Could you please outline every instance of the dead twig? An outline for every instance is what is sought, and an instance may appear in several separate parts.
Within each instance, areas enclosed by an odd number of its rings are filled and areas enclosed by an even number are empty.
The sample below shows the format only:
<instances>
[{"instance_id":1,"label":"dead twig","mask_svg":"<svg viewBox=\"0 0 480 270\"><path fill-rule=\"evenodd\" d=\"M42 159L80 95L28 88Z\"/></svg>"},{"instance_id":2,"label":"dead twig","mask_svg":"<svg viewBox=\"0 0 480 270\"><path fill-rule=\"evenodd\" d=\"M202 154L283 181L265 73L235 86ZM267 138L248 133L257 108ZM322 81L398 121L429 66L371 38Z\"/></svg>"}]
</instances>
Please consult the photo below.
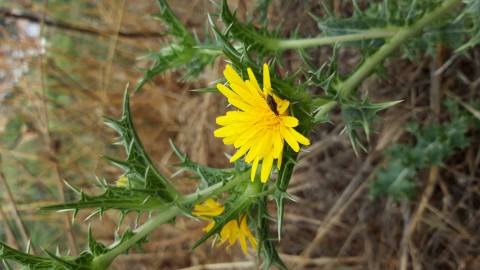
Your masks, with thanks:
<instances>
[{"instance_id":1,"label":"dead twig","mask_svg":"<svg viewBox=\"0 0 480 270\"><path fill-rule=\"evenodd\" d=\"M326 257L310 258L308 259L301 256L290 255L286 254L280 254L282 259L288 262L294 262L318 266L327 265L333 268L334 265L356 264L360 264L365 262L364 256L339 257Z\"/></svg>"},{"instance_id":2,"label":"dead twig","mask_svg":"<svg viewBox=\"0 0 480 270\"><path fill-rule=\"evenodd\" d=\"M408 259L406 255L409 243L412 235L421 219L424 212L428 207L428 203L438 180L438 176L439 168L436 166L432 166L430 169L428 181L427 185L421 197L420 202L417 208L411 218L409 223L406 225L403 236L401 244L400 252L401 256L399 270L406 270L408 267Z\"/></svg>"},{"instance_id":3,"label":"dead twig","mask_svg":"<svg viewBox=\"0 0 480 270\"><path fill-rule=\"evenodd\" d=\"M193 266L185 268L181 268L181 270L214 270L221 269L219 270L236 269L252 269L252 267L255 267L255 262L251 261L242 261L240 262L220 263L212 264L208 264Z\"/></svg>"},{"instance_id":4,"label":"dead twig","mask_svg":"<svg viewBox=\"0 0 480 270\"><path fill-rule=\"evenodd\" d=\"M64 31L75 32L89 35L105 37L103 36L117 35L117 33L113 31L101 31L92 27L85 26L81 26L59 21L51 20L53 19L46 18L43 23L47 26L57 28ZM19 13L8 9L2 8L0 11L0 17L2 17L17 20L26 20L33 23L41 23L42 18L34 14ZM136 39L157 38L161 38L165 36L165 33L151 32L145 31L135 32L131 32L119 31L118 36L123 38Z\"/></svg>"},{"instance_id":5,"label":"dead twig","mask_svg":"<svg viewBox=\"0 0 480 270\"><path fill-rule=\"evenodd\" d=\"M375 168L368 177L367 180L362 182L363 178L363 173L372 167L370 165L375 155L371 153L367 158L360 169L359 169L357 174L341 195L327 215L322 225L318 228L315 236L312 242L305 248L301 254L301 257L308 258L310 257L315 248L317 248L320 242L327 234L330 230L339 220L348 207L364 190L369 182L375 174L376 170ZM303 269L304 266L304 262L299 262L293 269Z\"/></svg>"}]
</instances>

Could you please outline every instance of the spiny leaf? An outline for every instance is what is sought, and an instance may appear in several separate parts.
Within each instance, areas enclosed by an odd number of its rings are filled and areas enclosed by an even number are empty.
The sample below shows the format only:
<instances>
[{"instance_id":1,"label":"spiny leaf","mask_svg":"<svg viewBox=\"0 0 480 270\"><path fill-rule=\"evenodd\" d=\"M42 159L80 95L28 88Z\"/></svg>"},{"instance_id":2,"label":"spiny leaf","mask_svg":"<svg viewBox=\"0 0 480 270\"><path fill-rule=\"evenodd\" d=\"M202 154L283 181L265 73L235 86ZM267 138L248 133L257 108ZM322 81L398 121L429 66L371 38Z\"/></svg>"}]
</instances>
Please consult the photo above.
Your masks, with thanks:
<instances>
[{"instance_id":1,"label":"spiny leaf","mask_svg":"<svg viewBox=\"0 0 480 270\"><path fill-rule=\"evenodd\" d=\"M346 101L342 101L342 118L345 123L345 127L341 133L346 133L350 139L353 149L357 155L359 148L366 151L366 148L361 141L360 135L358 134L358 130L362 130L366 137L367 141L369 141L372 123L377 117L378 112L384 110L401 102L402 101L396 101L377 103L370 103L366 97L362 99L353 99Z\"/></svg>"},{"instance_id":2,"label":"spiny leaf","mask_svg":"<svg viewBox=\"0 0 480 270\"><path fill-rule=\"evenodd\" d=\"M82 192L79 201L41 207L41 210L48 211L58 211L73 210L99 208L103 211L110 209L114 209L128 211L142 211L155 209L167 203L159 196L158 191L146 189L125 189L127 188L108 186L103 194L96 196L89 196Z\"/></svg>"},{"instance_id":3,"label":"spiny leaf","mask_svg":"<svg viewBox=\"0 0 480 270\"><path fill-rule=\"evenodd\" d=\"M135 89L137 91L142 88L145 83L153 79L154 77L162 74L169 70L182 69L186 71L182 79L189 80L198 76L204 69L207 65L212 63L219 54L217 49L212 45L210 40L206 39L202 44L193 34L189 32L172 10L166 0L157 0L161 12L155 16L169 28L169 34L175 39L156 53L150 53L147 57L154 60L153 65L144 72L144 76L138 83Z\"/></svg>"},{"instance_id":4,"label":"spiny leaf","mask_svg":"<svg viewBox=\"0 0 480 270\"><path fill-rule=\"evenodd\" d=\"M180 162L177 166L183 169L191 172L195 174L202 182L200 188L205 188L214 184L226 181L230 179L239 173L247 170L250 168L246 164L240 161L236 162L236 168L222 169L215 168L199 164L193 161L184 153L170 140L170 144L174 152L180 160Z\"/></svg>"},{"instance_id":5,"label":"spiny leaf","mask_svg":"<svg viewBox=\"0 0 480 270\"><path fill-rule=\"evenodd\" d=\"M335 36L349 34L364 34L385 32L385 37L381 38L368 39L352 42L344 42L337 44L340 46L354 46L360 48L363 56L367 57L376 51L381 45L385 43L385 39L397 32L399 27L407 27L417 21L423 16L437 7L444 1L440 0L424 0L420 1L402 0L391 1L385 0L383 1L371 2L366 9L362 9L354 4L354 12L353 16L344 18L335 16L332 14L322 18L314 16L318 23L318 27L322 32L322 36ZM478 2L477 0L465 0L465 6L456 20L438 20L430 25L423 33L410 42L407 43L402 46L404 56L413 59L425 53L429 54L433 54L438 43L441 43L447 47L462 51L478 43L480 40L477 35L479 33L480 25Z\"/></svg>"},{"instance_id":6,"label":"spiny leaf","mask_svg":"<svg viewBox=\"0 0 480 270\"><path fill-rule=\"evenodd\" d=\"M271 3L271 0L260 0L258 1L257 2L256 8L255 12L259 14L258 19L260 22L265 23L267 22L268 10L269 7Z\"/></svg>"},{"instance_id":7,"label":"spiny leaf","mask_svg":"<svg viewBox=\"0 0 480 270\"><path fill-rule=\"evenodd\" d=\"M128 178L137 179L144 182L143 188L155 191L160 198L169 202L173 201L178 195L174 187L165 176L162 175L146 152L136 132L131 116L129 95L127 90L125 90L123 108L123 112L120 120L116 120L106 117L105 120L106 124L114 129L121 136L121 144L123 144L126 151L127 156L126 160L122 161L112 158L106 158L114 164L125 170L125 174Z\"/></svg>"},{"instance_id":8,"label":"spiny leaf","mask_svg":"<svg viewBox=\"0 0 480 270\"><path fill-rule=\"evenodd\" d=\"M223 0L222 5L221 14L221 18L224 23L228 29L228 32L232 34L236 40L241 40L246 46L258 46L257 51L262 49L274 49L275 43L276 41L271 37L274 36L265 29L266 28L261 29L255 28L252 24L248 25L244 25L238 21L233 13L229 9L227 1Z\"/></svg>"},{"instance_id":9,"label":"spiny leaf","mask_svg":"<svg viewBox=\"0 0 480 270\"><path fill-rule=\"evenodd\" d=\"M107 252L107 250L108 250L106 246L96 241L93 237L91 226L89 226L88 233L88 252L94 256L98 256Z\"/></svg>"},{"instance_id":10,"label":"spiny leaf","mask_svg":"<svg viewBox=\"0 0 480 270\"><path fill-rule=\"evenodd\" d=\"M7 260L14 261L33 270L90 270L90 261L85 261L81 262L71 258L61 258L49 252L46 252L48 256L46 257L33 255L21 252L12 248L1 242L0 243L0 260Z\"/></svg>"},{"instance_id":11,"label":"spiny leaf","mask_svg":"<svg viewBox=\"0 0 480 270\"><path fill-rule=\"evenodd\" d=\"M190 33L179 19L174 13L168 4L166 0L158 0L157 2L160 9L160 13L155 15L155 17L163 21L168 28L171 35L181 38L191 39L193 43L193 38Z\"/></svg>"}]
</instances>

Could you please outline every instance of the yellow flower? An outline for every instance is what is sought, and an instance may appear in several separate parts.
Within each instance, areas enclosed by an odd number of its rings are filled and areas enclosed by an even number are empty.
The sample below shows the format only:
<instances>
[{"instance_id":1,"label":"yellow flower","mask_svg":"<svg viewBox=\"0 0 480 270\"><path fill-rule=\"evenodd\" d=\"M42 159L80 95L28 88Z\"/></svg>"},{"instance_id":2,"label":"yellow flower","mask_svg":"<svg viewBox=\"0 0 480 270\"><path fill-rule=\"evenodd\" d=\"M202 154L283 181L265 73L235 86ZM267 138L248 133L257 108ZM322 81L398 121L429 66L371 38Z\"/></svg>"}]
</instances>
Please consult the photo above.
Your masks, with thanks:
<instances>
[{"instance_id":1,"label":"yellow flower","mask_svg":"<svg viewBox=\"0 0 480 270\"><path fill-rule=\"evenodd\" d=\"M197 204L194 207L192 214L196 216L200 217L206 220L210 221L208 225L207 226L203 228L203 231L207 232L211 230L214 226L216 222L211 218L213 217L221 215L224 211L224 206L215 200L211 198L206 199L203 203Z\"/></svg>"},{"instance_id":2,"label":"yellow flower","mask_svg":"<svg viewBox=\"0 0 480 270\"><path fill-rule=\"evenodd\" d=\"M241 247L241 248L245 255L247 252L247 244L246 239L248 239L253 249L256 250L257 244L256 238L254 237L249 228L247 222L247 215L244 215L241 220L240 223L240 227L238 233L238 237Z\"/></svg>"},{"instance_id":3,"label":"yellow flower","mask_svg":"<svg viewBox=\"0 0 480 270\"><path fill-rule=\"evenodd\" d=\"M220 233L220 240L221 240L220 244L224 244L227 240L229 244L228 248L229 247L236 243L235 242L239 242L243 253L246 255L248 254L247 243L247 238L252 248L256 250L257 246L257 242L250 230L247 223L247 215L243 215L241 219L240 223L235 219L230 221L224 225Z\"/></svg>"},{"instance_id":4,"label":"yellow flower","mask_svg":"<svg viewBox=\"0 0 480 270\"><path fill-rule=\"evenodd\" d=\"M120 176L116 182L116 186L119 187L127 187L128 185L128 179L125 175L121 175L123 176Z\"/></svg>"},{"instance_id":5,"label":"yellow flower","mask_svg":"<svg viewBox=\"0 0 480 270\"><path fill-rule=\"evenodd\" d=\"M247 163L252 164L251 178L253 182L260 160L262 163L261 180L264 184L268 179L275 159L278 169L281 166L285 141L294 151L298 152L300 148L299 144L310 145L310 140L294 129L299 123L298 119L289 115L288 108L290 104L288 100L283 100L274 94L271 85L268 64L263 65L263 91L260 87L251 69L247 69L249 80L243 80L231 66L227 65L224 71L224 75L229 84L230 88L217 83L218 90L227 98L229 103L235 106L238 110L228 112L224 115L217 117L216 123L222 127L214 131L214 136L223 138L224 145L232 144L238 150L229 160L233 162L244 156Z\"/></svg>"},{"instance_id":6,"label":"yellow flower","mask_svg":"<svg viewBox=\"0 0 480 270\"><path fill-rule=\"evenodd\" d=\"M254 250L257 246L257 242L255 238L248 227L247 220L247 216L243 215L239 223L236 219L231 220L223 226L220 232L220 245L228 241L228 248L233 245L238 241L244 254L246 255L248 250L247 247L247 238L250 244ZM194 215L210 221L208 225L202 229L206 232L211 230L214 226L216 222L211 218L221 215L224 211L224 207L220 203L213 199L209 198L204 202L200 204L196 204L192 213Z\"/></svg>"},{"instance_id":7,"label":"yellow flower","mask_svg":"<svg viewBox=\"0 0 480 270\"><path fill-rule=\"evenodd\" d=\"M234 219L232 220L231 220L223 226L221 231L220 234L220 241L221 239L220 246L228 240L229 245L228 247L232 246L236 241L238 234L239 229L238 222L238 221Z\"/></svg>"}]
</instances>

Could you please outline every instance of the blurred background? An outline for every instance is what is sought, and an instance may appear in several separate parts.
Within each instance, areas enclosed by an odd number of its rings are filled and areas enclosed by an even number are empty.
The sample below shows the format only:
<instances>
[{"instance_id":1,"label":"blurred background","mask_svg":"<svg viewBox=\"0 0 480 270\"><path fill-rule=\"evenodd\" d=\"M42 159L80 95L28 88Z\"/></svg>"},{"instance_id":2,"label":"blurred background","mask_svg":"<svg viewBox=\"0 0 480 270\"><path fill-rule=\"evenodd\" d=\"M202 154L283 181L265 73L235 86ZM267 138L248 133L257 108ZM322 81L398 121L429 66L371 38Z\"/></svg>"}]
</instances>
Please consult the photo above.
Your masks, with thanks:
<instances>
[{"instance_id":1,"label":"blurred background","mask_svg":"<svg viewBox=\"0 0 480 270\"><path fill-rule=\"evenodd\" d=\"M103 124L102 115L119 117L123 92L127 84L134 85L142 76L142 70L152 64L144 56L150 51L157 51L168 41L161 23L150 16L159 10L155 1L70 1L66 0L16 1L0 1L0 240L23 250L30 238L35 253L45 249L53 251L58 247L76 254L85 248L89 222L82 221L90 214L82 211L72 226L69 214L37 212L39 207L76 198L65 186L64 180L90 193L98 192L94 177L99 176L113 183L121 172L103 160L102 155L123 156L122 148L113 145L116 135ZM332 123L320 126L312 135L313 144L302 153L289 191L295 200L286 206L284 239L277 245L287 265L302 263L304 269L398 269L401 261L408 257L412 261L411 269L480 269L480 140L478 129L468 130L469 145L449 156L440 168L435 166L421 171L415 178L416 192L409 201L398 202L391 199L372 200L368 193L369 183L386 160L385 150L394 143L414 144L414 139L405 131L406 123L413 121L419 124L447 121L449 116L442 104L448 95L464 107L478 100L480 87L480 47L473 48L468 54L456 56L439 44L433 54L413 61L397 58L389 60L385 78L371 77L362 87L374 101L405 100L386 112L377 121L367 152L355 157L347 137L339 134L343 127L336 124L339 112L332 113ZM142 91L132 96L134 122L146 149L166 175L174 175L176 160L169 144L170 138L195 161L214 166L229 166L223 153L233 151L213 137L216 116L224 113L227 104L221 96L214 93L197 93L188 90L206 87L221 76L225 61L218 60L193 82L179 82L180 73L171 72L145 85ZM164 225L155 232L144 247L118 258L112 269L255 269L255 258L243 256L238 247L232 247L229 251L206 244L191 252L191 245L201 237L204 224L180 217L174 225ZM316 36L320 31L309 14L322 15L322 1L273 1L270 5L268 16L272 22L283 23L282 33L286 36L298 27L301 36ZM185 24L201 35L208 12L215 11L215 6L207 0L177 0L168 2ZM119 215L112 211L91 221L95 237L106 245L112 242ZM357 50L348 48L340 50L340 70L344 73L350 72L360 60ZM233 0L228 3L236 8L239 18L245 18L258 4L253 0ZM352 1L327 0L338 15L352 15ZM330 48L309 49L313 62L319 66L328 59L332 52ZM284 52L285 71L295 71L302 62L294 52ZM184 193L194 189L191 178L174 177L173 181ZM415 229L408 238L403 237L413 221ZM426 210L419 216L414 215L418 205ZM135 218L131 217L125 226L135 226ZM470 112L480 114L472 104ZM358 1L363 8L369 1ZM431 178L439 178L433 186Z\"/></svg>"}]
</instances>

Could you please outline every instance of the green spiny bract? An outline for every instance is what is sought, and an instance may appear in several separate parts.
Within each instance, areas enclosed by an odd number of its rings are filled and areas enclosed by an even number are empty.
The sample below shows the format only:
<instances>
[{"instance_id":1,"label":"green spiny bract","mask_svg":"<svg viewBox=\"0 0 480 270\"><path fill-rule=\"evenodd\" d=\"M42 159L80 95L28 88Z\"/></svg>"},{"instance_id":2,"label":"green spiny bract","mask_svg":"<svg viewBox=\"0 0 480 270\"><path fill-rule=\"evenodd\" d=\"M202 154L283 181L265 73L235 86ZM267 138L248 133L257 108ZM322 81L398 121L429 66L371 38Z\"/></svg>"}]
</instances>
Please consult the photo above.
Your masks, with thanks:
<instances>
[{"instance_id":1,"label":"green spiny bract","mask_svg":"<svg viewBox=\"0 0 480 270\"><path fill-rule=\"evenodd\" d=\"M369 141L371 130L371 123L376 119L379 112L397 104L402 101L394 101L379 103L371 103L365 98L361 99L354 99L346 101L342 104L342 118L346 125L342 132L347 134L349 138L354 151L357 155L359 148L365 151L367 151L365 147L362 143L357 130L362 130L366 137L367 141Z\"/></svg>"}]
</instances>

